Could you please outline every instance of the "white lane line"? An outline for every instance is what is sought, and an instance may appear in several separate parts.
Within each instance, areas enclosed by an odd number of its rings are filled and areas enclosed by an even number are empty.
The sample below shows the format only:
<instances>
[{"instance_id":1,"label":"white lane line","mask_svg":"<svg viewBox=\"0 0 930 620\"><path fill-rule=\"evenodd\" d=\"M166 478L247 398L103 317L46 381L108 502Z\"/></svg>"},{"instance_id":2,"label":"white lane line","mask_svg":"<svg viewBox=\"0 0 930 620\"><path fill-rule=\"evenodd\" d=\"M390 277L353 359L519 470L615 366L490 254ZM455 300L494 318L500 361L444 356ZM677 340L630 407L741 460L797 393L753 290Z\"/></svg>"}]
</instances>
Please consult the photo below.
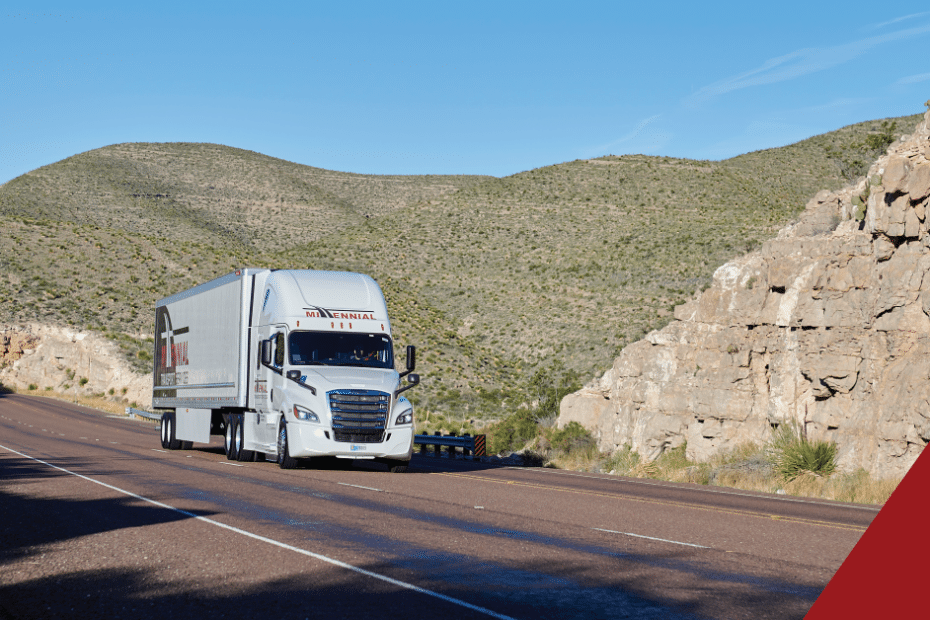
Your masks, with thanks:
<instances>
[{"instance_id":1,"label":"white lane line","mask_svg":"<svg viewBox=\"0 0 930 620\"><path fill-rule=\"evenodd\" d=\"M695 544L677 541L658 538L642 535L599 528L591 528L594 530L604 532L624 535L634 537L669 543L705 549L709 549L710 547L703 546Z\"/></svg>"},{"instance_id":2,"label":"white lane line","mask_svg":"<svg viewBox=\"0 0 930 620\"><path fill-rule=\"evenodd\" d=\"M17 455L115 491L162 508L167 509L197 520L303 555L310 557L353 572L386 582L395 586L433 597L500 620L516 620L516 619L467 602L377 573L319 554L303 549L205 517L197 515L175 507L137 494L89 477L82 475L22 453L0 444L0 448Z\"/></svg>"},{"instance_id":3,"label":"white lane line","mask_svg":"<svg viewBox=\"0 0 930 620\"><path fill-rule=\"evenodd\" d=\"M361 489L374 491L379 492L385 492L381 489L364 486L346 483L339 482L336 484L343 486L351 487Z\"/></svg>"},{"instance_id":4,"label":"white lane line","mask_svg":"<svg viewBox=\"0 0 930 620\"><path fill-rule=\"evenodd\" d=\"M168 453L167 451L159 449L152 449L150 450L155 451L163 453Z\"/></svg>"},{"instance_id":5,"label":"white lane line","mask_svg":"<svg viewBox=\"0 0 930 620\"><path fill-rule=\"evenodd\" d=\"M234 463L222 462L221 464L227 465L229 466L244 467L244 465L242 464Z\"/></svg>"}]
</instances>

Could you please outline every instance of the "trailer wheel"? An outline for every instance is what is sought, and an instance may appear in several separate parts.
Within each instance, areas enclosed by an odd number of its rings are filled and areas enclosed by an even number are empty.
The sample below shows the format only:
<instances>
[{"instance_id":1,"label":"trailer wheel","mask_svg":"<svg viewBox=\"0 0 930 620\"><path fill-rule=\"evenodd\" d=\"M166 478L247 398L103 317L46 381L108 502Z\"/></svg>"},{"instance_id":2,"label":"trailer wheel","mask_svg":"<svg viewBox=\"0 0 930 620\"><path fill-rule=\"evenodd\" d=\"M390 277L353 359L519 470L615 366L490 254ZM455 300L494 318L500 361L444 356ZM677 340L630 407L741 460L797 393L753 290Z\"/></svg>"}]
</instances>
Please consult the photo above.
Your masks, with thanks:
<instances>
[{"instance_id":1,"label":"trailer wheel","mask_svg":"<svg viewBox=\"0 0 930 620\"><path fill-rule=\"evenodd\" d=\"M282 424L279 430L277 442L277 461L281 469L294 469L297 464L297 459L289 455L288 450L288 439L287 435L286 424Z\"/></svg>"},{"instance_id":2,"label":"trailer wheel","mask_svg":"<svg viewBox=\"0 0 930 620\"><path fill-rule=\"evenodd\" d=\"M244 421L242 417L236 415L236 427L234 437L236 457L236 460L249 462L254 460L255 455L254 451L244 449Z\"/></svg>"},{"instance_id":3,"label":"trailer wheel","mask_svg":"<svg viewBox=\"0 0 930 620\"><path fill-rule=\"evenodd\" d=\"M170 434L170 424L168 421L168 413L164 412L161 417L161 424L160 433L161 445L163 449L168 449L169 440Z\"/></svg>"},{"instance_id":4,"label":"trailer wheel","mask_svg":"<svg viewBox=\"0 0 930 620\"><path fill-rule=\"evenodd\" d=\"M225 435L225 450L227 460L237 460L236 439L236 435L238 431L237 417L233 415L229 415L227 419Z\"/></svg>"},{"instance_id":5,"label":"trailer wheel","mask_svg":"<svg viewBox=\"0 0 930 620\"><path fill-rule=\"evenodd\" d=\"M162 414L161 439L162 445L165 449L172 450L178 450L181 446L181 442L176 438L175 429L175 412L169 411Z\"/></svg>"}]
</instances>

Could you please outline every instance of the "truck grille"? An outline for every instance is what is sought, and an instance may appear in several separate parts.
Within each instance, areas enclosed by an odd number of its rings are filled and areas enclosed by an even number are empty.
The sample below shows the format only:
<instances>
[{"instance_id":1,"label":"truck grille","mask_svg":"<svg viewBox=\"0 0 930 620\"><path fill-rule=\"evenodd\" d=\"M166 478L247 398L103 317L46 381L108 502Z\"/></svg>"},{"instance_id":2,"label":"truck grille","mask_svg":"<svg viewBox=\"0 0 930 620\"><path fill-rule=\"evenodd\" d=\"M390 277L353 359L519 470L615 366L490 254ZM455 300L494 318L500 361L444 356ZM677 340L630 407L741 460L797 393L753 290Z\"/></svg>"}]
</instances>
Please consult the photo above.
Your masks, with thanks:
<instances>
[{"instance_id":1,"label":"truck grille","mask_svg":"<svg viewBox=\"0 0 930 620\"><path fill-rule=\"evenodd\" d=\"M332 425L335 441L359 443L378 443L383 442L387 419L389 402L389 395L383 392L368 390L334 390L327 393L332 414Z\"/></svg>"}]
</instances>

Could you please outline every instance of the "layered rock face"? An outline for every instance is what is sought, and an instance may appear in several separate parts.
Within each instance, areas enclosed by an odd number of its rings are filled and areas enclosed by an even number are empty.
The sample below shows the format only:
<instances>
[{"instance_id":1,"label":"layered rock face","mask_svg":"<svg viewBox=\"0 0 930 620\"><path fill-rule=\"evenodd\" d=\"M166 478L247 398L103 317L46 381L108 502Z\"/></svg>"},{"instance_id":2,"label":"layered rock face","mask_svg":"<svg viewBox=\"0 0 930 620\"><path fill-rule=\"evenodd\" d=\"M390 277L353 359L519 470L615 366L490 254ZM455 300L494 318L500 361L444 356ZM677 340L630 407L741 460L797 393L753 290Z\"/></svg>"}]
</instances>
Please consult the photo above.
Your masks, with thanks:
<instances>
[{"instance_id":1,"label":"layered rock face","mask_svg":"<svg viewBox=\"0 0 930 620\"><path fill-rule=\"evenodd\" d=\"M930 111L913 135L893 145L858 185L833 193L821 192L809 204L799 222L788 227L759 250L718 268L712 286L698 298L676 309L675 322L626 348L603 377L562 400L559 426L575 420L594 432L603 451L628 445L650 459L687 441L688 458L702 460L745 441L765 442L774 427L791 419L802 425L810 438L835 441L839 448L839 467L844 470L864 468L876 477L903 476L930 439L930 157Z\"/></svg>"},{"instance_id":2,"label":"layered rock face","mask_svg":"<svg viewBox=\"0 0 930 620\"><path fill-rule=\"evenodd\" d=\"M4 326L0 332L0 382L26 390L30 384L36 385L38 394L45 394L47 387L58 393L105 394L112 388L117 396L146 407L151 405L152 383L151 375L141 375L133 372L115 344L99 336L45 325L32 324L24 326ZM88 380L81 386L82 377Z\"/></svg>"}]
</instances>

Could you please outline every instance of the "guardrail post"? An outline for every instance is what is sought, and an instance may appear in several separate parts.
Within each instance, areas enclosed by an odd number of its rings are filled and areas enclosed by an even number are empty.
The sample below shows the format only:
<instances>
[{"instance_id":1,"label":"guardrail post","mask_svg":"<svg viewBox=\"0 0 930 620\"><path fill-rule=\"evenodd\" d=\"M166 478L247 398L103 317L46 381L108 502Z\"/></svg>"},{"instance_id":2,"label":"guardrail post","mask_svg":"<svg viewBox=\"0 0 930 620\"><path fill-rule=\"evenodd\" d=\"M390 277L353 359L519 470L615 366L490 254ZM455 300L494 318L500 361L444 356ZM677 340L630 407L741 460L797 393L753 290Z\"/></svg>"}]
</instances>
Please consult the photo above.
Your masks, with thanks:
<instances>
[{"instance_id":1,"label":"guardrail post","mask_svg":"<svg viewBox=\"0 0 930 620\"><path fill-rule=\"evenodd\" d=\"M475 436L473 444L474 446L473 457L482 457L486 456L486 436L482 434Z\"/></svg>"},{"instance_id":2,"label":"guardrail post","mask_svg":"<svg viewBox=\"0 0 930 620\"><path fill-rule=\"evenodd\" d=\"M441 458L441 445L437 443L434 447L434 456L437 458ZM441 436L441 432L439 431L435 431L433 436Z\"/></svg>"},{"instance_id":3,"label":"guardrail post","mask_svg":"<svg viewBox=\"0 0 930 620\"><path fill-rule=\"evenodd\" d=\"M453 459L455 458L457 453L457 449L454 444L448 446L447 452L448 458ZM457 432L451 432L448 434L452 437L457 437Z\"/></svg>"},{"instance_id":4,"label":"guardrail post","mask_svg":"<svg viewBox=\"0 0 930 620\"><path fill-rule=\"evenodd\" d=\"M462 436L468 440L463 447L463 458L469 460L473 460L472 443L470 440L472 434L466 433Z\"/></svg>"}]
</instances>

